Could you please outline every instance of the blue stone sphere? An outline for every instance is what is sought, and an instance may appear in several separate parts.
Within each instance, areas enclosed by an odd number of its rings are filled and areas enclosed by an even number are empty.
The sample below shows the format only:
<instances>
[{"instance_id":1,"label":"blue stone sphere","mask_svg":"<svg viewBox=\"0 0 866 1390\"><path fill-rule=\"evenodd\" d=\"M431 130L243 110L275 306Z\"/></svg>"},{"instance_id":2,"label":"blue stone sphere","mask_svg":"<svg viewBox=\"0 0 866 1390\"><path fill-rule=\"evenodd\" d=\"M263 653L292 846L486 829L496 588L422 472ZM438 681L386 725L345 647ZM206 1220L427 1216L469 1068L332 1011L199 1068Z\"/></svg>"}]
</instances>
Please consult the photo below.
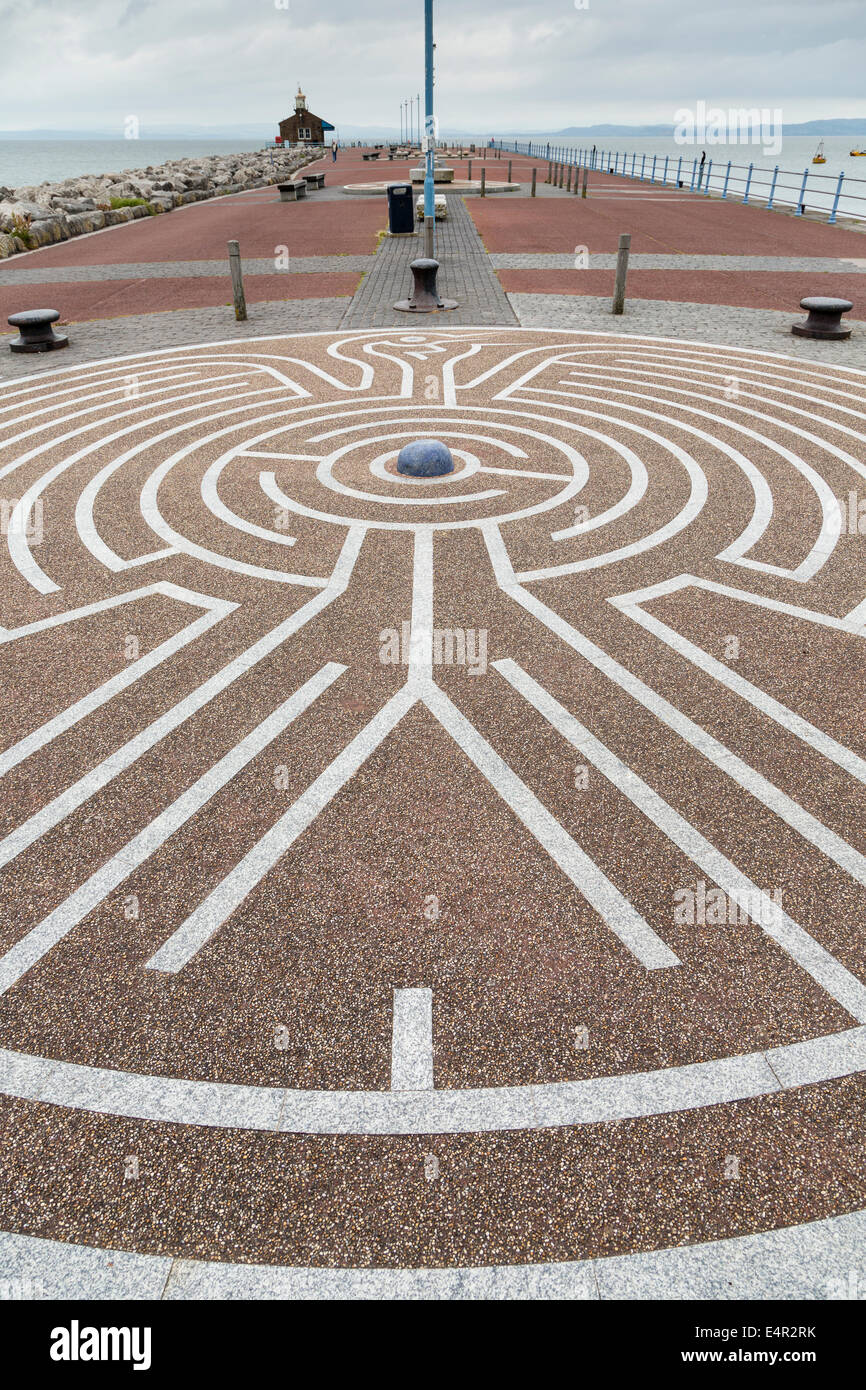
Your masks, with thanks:
<instances>
[{"instance_id":1,"label":"blue stone sphere","mask_svg":"<svg viewBox=\"0 0 866 1390\"><path fill-rule=\"evenodd\" d=\"M416 440L404 447L398 456L397 465L398 472L405 475L424 478L441 476L454 471L454 460L450 451L443 443L435 440Z\"/></svg>"}]
</instances>

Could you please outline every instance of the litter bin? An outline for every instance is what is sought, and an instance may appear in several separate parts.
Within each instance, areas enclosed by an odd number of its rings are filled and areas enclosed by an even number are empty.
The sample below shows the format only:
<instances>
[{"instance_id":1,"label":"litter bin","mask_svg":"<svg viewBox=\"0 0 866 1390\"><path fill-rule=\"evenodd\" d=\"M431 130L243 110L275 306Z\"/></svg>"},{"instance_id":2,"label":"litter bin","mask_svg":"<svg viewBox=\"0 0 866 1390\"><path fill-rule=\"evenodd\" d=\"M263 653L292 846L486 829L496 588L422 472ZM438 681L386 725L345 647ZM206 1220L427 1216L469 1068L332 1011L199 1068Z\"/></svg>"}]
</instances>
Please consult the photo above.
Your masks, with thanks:
<instances>
[{"instance_id":1,"label":"litter bin","mask_svg":"<svg viewBox=\"0 0 866 1390\"><path fill-rule=\"evenodd\" d=\"M398 184L389 186L387 190L389 223L389 230L392 235L404 235L413 233L415 228L415 218L413 200L413 190L411 185Z\"/></svg>"}]
</instances>

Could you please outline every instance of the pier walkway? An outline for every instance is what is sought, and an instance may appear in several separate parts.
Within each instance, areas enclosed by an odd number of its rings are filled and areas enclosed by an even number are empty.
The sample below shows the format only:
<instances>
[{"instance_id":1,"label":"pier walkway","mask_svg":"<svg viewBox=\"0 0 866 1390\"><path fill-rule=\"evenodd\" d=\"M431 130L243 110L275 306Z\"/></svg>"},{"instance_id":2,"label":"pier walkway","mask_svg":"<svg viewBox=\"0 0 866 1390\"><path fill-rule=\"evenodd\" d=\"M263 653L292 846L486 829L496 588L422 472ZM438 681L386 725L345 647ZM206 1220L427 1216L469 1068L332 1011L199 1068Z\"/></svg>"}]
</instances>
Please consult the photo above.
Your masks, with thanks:
<instances>
[{"instance_id":1,"label":"pier walkway","mask_svg":"<svg viewBox=\"0 0 866 1390\"><path fill-rule=\"evenodd\" d=\"M587 202L549 188L530 200L527 161L515 167L524 194L454 202L442 267L490 316L481 322L390 317L389 302L419 242L382 242L384 200L339 192L283 206L272 188L194 207L2 263L3 311L54 303L70 323L71 348L31 360L0 349L0 1143L0 1275L42 1281L46 1297L843 1298L863 1267L866 1067L866 656L865 241L859 232L671 194L660 201L595 178ZM827 345L791 337L799 294L825 287L856 300L852 341ZM396 472L398 450L422 434L448 444L456 470L427 482ZM619 230L632 230L635 252L626 316L610 318L611 258ZM222 255L231 236L244 250L250 320L235 325ZM377 176L351 151L335 170L342 183Z\"/></svg>"},{"instance_id":2,"label":"pier walkway","mask_svg":"<svg viewBox=\"0 0 866 1390\"><path fill-rule=\"evenodd\" d=\"M814 293L853 298L852 320L866 319L864 301L856 292L866 271L866 228L825 222L592 172L586 200L544 183L546 164L513 155L512 172L521 193L451 195L452 225L442 232L442 286L462 302L458 322L609 330L615 248L621 231L632 232L627 313L616 327L623 332L639 331L812 354L814 345L790 338L800 299ZM60 309L63 323L89 325L72 336L71 358L84 361L108 353L280 331L330 330L347 324L398 322L389 305L412 288L408 262L420 252L420 238L394 243L381 239L388 222L385 197L344 194L343 185L409 178L410 162L363 162L362 150L343 150L336 165L328 158L309 167L325 171L329 186L299 203L282 204L275 186L212 200L0 262L0 317L45 303ZM250 320L235 325L225 250L229 239L240 240ZM866 362L866 332L857 328L853 341L841 348L822 345L822 360ZM486 167L491 180L504 180L509 162L472 155L473 179ZM4 361L0 377L47 369L46 360ZM467 213L489 258L468 254ZM538 197L528 197L532 168L538 169ZM457 177L466 178L469 161L455 159Z\"/></svg>"}]
</instances>

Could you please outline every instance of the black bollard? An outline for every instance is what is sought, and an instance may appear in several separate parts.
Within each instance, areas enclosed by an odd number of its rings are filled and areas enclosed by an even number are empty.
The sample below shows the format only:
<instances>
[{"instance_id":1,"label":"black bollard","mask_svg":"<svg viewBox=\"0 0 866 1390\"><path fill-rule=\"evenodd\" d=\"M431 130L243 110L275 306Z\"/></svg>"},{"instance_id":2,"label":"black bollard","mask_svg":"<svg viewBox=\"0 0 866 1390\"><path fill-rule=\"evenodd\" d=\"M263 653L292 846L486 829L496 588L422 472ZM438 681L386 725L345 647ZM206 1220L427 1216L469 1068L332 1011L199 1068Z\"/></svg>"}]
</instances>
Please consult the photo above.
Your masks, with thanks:
<instances>
[{"instance_id":1,"label":"black bollard","mask_svg":"<svg viewBox=\"0 0 866 1390\"><path fill-rule=\"evenodd\" d=\"M457 302L452 300L443 300L438 293L437 280L440 263L434 259L425 257L416 260L410 264L414 279L414 288L411 298L396 303L393 307L402 312L428 313L458 308Z\"/></svg>"},{"instance_id":2,"label":"black bollard","mask_svg":"<svg viewBox=\"0 0 866 1390\"><path fill-rule=\"evenodd\" d=\"M794 335L820 339L841 340L850 338L852 329L841 322L841 315L850 311L854 304L846 299L818 296L803 298L800 302L800 307L808 311L808 318L793 324L791 330Z\"/></svg>"},{"instance_id":3,"label":"black bollard","mask_svg":"<svg viewBox=\"0 0 866 1390\"><path fill-rule=\"evenodd\" d=\"M8 317L8 323L19 330L19 336L11 341L9 345L13 353L30 353L51 351L67 347L69 341L66 335L54 333L52 326L60 317L59 311L52 309L38 309L16 313Z\"/></svg>"}]
</instances>

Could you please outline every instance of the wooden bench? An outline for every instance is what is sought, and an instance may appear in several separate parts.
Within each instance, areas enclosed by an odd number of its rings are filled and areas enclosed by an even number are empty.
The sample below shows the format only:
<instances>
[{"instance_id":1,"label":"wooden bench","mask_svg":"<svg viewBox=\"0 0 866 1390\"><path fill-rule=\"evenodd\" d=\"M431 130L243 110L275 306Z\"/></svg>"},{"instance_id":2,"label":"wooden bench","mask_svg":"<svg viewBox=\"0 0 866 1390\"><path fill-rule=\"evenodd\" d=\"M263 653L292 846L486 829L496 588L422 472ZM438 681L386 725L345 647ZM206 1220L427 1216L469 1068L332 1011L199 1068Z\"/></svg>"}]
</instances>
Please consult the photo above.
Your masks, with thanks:
<instances>
[{"instance_id":1,"label":"wooden bench","mask_svg":"<svg viewBox=\"0 0 866 1390\"><path fill-rule=\"evenodd\" d=\"M363 154L362 158L365 162L368 161L378 160L380 156L380 151L376 151L371 153Z\"/></svg>"},{"instance_id":2,"label":"wooden bench","mask_svg":"<svg viewBox=\"0 0 866 1390\"><path fill-rule=\"evenodd\" d=\"M318 189L324 188L326 175L323 171L309 174L303 176L308 189L311 191Z\"/></svg>"},{"instance_id":3,"label":"wooden bench","mask_svg":"<svg viewBox=\"0 0 866 1390\"><path fill-rule=\"evenodd\" d=\"M285 202L296 201L307 196L307 185L306 180L302 179L297 181L285 183L281 183L277 185L280 196L280 201Z\"/></svg>"}]
</instances>

